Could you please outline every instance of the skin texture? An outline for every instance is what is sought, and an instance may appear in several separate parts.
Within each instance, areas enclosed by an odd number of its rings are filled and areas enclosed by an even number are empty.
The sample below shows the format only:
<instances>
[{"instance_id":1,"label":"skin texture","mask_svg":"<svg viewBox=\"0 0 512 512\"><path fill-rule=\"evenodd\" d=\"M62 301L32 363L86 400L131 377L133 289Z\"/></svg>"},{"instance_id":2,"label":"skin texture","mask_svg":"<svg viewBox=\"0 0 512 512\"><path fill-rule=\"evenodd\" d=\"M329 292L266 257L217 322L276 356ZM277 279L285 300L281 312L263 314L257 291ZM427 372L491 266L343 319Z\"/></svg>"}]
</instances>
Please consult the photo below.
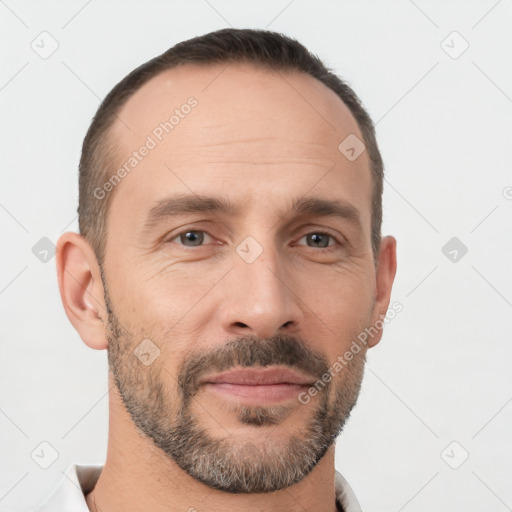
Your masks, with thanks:
<instances>
[{"instance_id":1,"label":"skin texture","mask_svg":"<svg viewBox=\"0 0 512 512\"><path fill-rule=\"evenodd\" d=\"M110 398L109 439L106 465L94 490L86 497L90 510L148 510L249 511L334 510L334 440L355 404L361 383L367 349L380 342L381 332L369 339L320 392L304 405L296 397L278 403L249 405L216 394L197 382L206 375L234 367L272 364L293 369L316 380L348 350L359 334L386 315L396 268L396 240L392 237L383 237L376 269L371 247L371 176L366 151L352 163L337 150L341 141L351 133L363 139L351 113L335 94L314 78L295 72L274 72L243 64L201 66L188 65L157 75L132 96L119 114L111 135L128 158L169 115L193 96L198 103L114 189L108 220L108 233L104 267L100 269L91 246L77 233L62 234L57 247L57 265L60 291L67 316L89 348L108 349ZM223 197L241 209L236 216L221 212L197 212L166 218L148 229L143 227L149 211L158 201L176 193ZM343 218L291 213L292 202L301 196L344 201L358 210L360 225ZM133 354L144 340L150 340L150 352L158 348L158 356L147 366ZM241 247L261 254L249 264L236 249Z\"/></svg>"}]
</instances>

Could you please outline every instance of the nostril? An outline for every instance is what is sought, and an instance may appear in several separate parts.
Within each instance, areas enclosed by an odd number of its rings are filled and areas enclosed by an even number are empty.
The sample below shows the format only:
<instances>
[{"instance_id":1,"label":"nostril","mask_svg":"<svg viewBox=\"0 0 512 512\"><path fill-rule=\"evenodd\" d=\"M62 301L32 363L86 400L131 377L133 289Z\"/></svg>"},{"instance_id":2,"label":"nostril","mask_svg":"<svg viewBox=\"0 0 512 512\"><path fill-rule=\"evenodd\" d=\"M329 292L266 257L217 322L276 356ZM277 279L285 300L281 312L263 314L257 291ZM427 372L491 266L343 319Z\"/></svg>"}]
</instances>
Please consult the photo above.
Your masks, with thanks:
<instances>
[{"instance_id":1,"label":"nostril","mask_svg":"<svg viewBox=\"0 0 512 512\"><path fill-rule=\"evenodd\" d=\"M248 327L247 325L241 322L235 322L235 325L238 327Z\"/></svg>"}]
</instances>

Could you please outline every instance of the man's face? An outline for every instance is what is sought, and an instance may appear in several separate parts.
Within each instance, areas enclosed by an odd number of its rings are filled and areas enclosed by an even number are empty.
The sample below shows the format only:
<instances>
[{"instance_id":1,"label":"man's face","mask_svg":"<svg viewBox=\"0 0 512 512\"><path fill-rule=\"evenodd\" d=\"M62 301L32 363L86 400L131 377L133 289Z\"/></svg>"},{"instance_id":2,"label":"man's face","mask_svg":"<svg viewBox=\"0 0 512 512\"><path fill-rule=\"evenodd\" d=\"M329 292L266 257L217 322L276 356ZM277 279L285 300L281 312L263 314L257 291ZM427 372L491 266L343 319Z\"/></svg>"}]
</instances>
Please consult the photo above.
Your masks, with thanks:
<instances>
[{"instance_id":1,"label":"man's face","mask_svg":"<svg viewBox=\"0 0 512 512\"><path fill-rule=\"evenodd\" d=\"M109 363L125 405L135 425L185 471L207 485L229 492L271 492L299 481L314 468L339 433L357 399L363 373L366 350L365 346L326 382L321 377L345 354L359 333L374 322L375 271L371 245L371 176L366 152L352 162L338 151L338 145L351 133L363 138L347 107L330 90L312 78L298 73L275 73L233 64L226 66L186 66L159 75L134 94L120 112L113 131L113 141L121 148L122 164L151 137L155 144L115 189L108 216L108 238L103 272L109 316ZM155 129L192 97L198 101L193 108L180 110L179 121L167 134ZM291 370L296 374L240 373L225 374L230 370ZM206 197L231 205L231 211L217 208ZM316 381L318 393L306 393ZM341 205L337 214L328 206Z\"/></svg>"}]
</instances>

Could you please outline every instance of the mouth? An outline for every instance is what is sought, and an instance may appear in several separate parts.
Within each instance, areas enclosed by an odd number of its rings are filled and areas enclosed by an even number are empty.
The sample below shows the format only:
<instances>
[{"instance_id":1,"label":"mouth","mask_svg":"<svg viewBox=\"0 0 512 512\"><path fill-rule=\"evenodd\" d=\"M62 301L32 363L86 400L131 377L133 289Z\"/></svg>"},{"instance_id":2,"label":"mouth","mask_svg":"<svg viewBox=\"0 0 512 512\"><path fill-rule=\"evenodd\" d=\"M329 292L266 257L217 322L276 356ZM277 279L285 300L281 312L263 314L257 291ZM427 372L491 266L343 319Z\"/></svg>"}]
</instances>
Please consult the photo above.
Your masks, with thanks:
<instances>
[{"instance_id":1,"label":"mouth","mask_svg":"<svg viewBox=\"0 0 512 512\"><path fill-rule=\"evenodd\" d=\"M298 394L314 384L315 379L301 374L289 369L273 367L269 368L242 368L208 376L201 381L201 386L205 389L225 398L250 404L274 402L293 399L297 399Z\"/></svg>"}]
</instances>

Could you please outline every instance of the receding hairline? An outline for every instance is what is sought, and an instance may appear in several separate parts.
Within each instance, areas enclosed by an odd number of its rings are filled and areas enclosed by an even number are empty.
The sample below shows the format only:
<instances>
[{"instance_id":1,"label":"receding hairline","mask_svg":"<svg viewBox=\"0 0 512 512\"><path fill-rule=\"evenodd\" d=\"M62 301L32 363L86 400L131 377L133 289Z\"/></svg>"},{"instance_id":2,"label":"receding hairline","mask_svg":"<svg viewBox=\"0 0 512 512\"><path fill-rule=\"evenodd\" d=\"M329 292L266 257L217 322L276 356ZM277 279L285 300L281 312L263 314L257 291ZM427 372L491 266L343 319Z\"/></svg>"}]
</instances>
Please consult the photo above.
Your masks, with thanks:
<instances>
[{"instance_id":1,"label":"receding hairline","mask_svg":"<svg viewBox=\"0 0 512 512\"><path fill-rule=\"evenodd\" d=\"M372 247L376 256L380 244L382 216L382 185L384 169L376 138L373 122L351 85L296 40L276 32L247 29L223 29L181 42L159 55L135 68L118 83L107 95L96 113L85 137L80 161L79 198L79 219L80 233L84 234L92 244L99 260L103 260L107 238L107 219L111 201L115 193L115 186L100 202L94 191L113 177L129 150L125 145L116 117L133 96L152 80L169 73L191 66L201 68L223 68L235 65L288 73L299 73L315 79L327 88L348 111L355 127L354 132L359 134L366 145L372 190Z\"/></svg>"},{"instance_id":2,"label":"receding hairline","mask_svg":"<svg viewBox=\"0 0 512 512\"><path fill-rule=\"evenodd\" d=\"M105 183L121 164L127 159L129 148L123 147L122 131L128 129L123 122L122 115L128 104L135 101L138 93L157 81L162 79L164 75L173 75L187 70L224 69L229 66L238 70L247 71L253 70L281 76L281 74L301 76L311 81L321 93L318 97L325 97L326 104L335 104L342 108L351 121L350 132L355 134L363 141L364 137L360 125L351 109L333 89L316 77L291 65L283 68L278 68L262 62L246 60L238 60L230 62L182 62L172 67L161 70L131 92L110 116L109 122L104 132L104 139L99 151L100 161L104 162L105 172L103 176ZM367 165L373 181L372 163L369 156L365 154ZM115 193L115 189L109 195L109 201ZM293 87L289 84L291 93ZM214 74L215 79L220 75Z\"/></svg>"}]
</instances>

